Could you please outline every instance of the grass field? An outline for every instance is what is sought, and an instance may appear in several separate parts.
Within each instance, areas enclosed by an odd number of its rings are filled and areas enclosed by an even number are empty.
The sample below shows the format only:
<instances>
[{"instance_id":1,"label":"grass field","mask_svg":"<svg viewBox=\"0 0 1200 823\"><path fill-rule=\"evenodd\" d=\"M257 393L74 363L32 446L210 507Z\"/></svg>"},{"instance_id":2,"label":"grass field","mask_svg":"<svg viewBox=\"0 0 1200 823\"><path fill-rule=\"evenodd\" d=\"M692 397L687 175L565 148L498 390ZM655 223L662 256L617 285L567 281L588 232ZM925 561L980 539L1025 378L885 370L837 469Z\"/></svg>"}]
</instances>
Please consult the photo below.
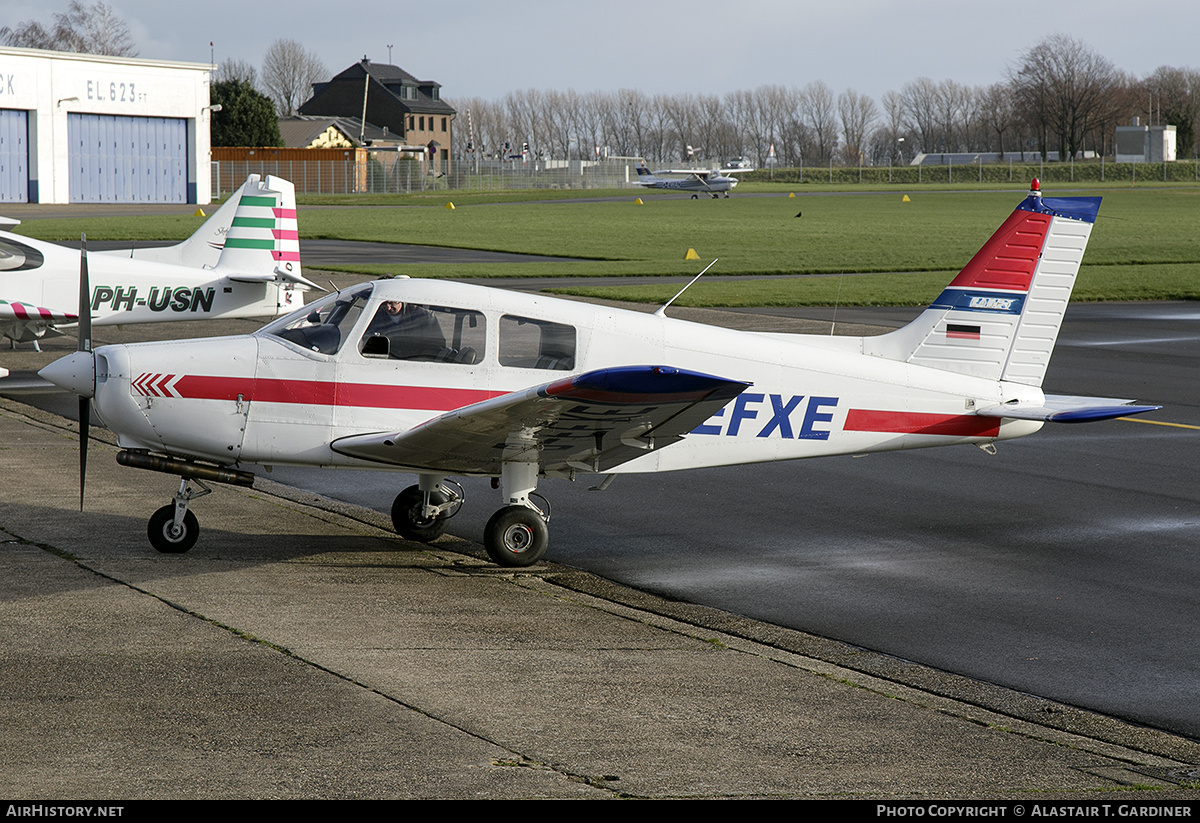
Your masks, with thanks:
<instances>
[{"instance_id":1,"label":"grass field","mask_svg":"<svg viewBox=\"0 0 1200 823\"><path fill-rule=\"evenodd\" d=\"M995 230L1024 195L1019 191L914 191L906 203L900 190L883 193L831 192L789 198L785 188L771 196L712 199L662 198L623 191L618 201L596 202L571 199L531 202L490 195L407 198L402 205L300 207L300 229L303 237L407 243L557 256L572 259L550 263L356 267L343 270L379 275L401 273L423 277L678 276L695 274L706 262L720 258L711 274L752 276L856 274L852 277L796 277L701 282L680 300L684 305L919 304L931 298ZM1175 185L1167 187L1073 187L1071 192L1104 197L1075 294L1078 300L1200 299L1200 186ZM21 232L44 239L77 238L82 229L93 239L147 240L187 237L203 220L197 216L33 220L20 225ZM666 285L586 290L589 294L659 303L678 289ZM695 249L702 262L684 260L688 248Z\"/></svg>"}]
</instances>

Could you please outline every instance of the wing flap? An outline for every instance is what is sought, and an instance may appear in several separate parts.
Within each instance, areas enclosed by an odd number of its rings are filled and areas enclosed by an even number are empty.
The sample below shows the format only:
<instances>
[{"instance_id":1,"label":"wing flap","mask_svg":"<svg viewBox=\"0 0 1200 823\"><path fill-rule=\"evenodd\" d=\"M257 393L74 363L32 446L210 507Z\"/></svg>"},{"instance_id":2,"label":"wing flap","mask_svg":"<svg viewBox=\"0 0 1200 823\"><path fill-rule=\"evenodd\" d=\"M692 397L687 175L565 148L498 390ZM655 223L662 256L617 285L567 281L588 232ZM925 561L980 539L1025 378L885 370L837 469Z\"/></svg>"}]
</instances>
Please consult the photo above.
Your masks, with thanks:
<instances>
[{"instance_id":1,"label":"wing flap","mask_svg":"<svg viewBox=\"0 0 1200 823\"><path fill-rule=\"evenodd\" d=\"M543 472L606 471L638 456L676 442L751 384L663 366L633 366L597 370L511 393L445 413L406 432L382 432L338 438L331 445L336 452L372 461L451 474L499 474L501 465L508 460L527 460L534 451Z\"/></svg>"},{"instance_id":2,"label":"wing flap","mask_svg":"<svg viewBox=\"0 0 1200 823\"><path fill-rule=\"evenodd\" d=\"M1045 395L1044 405L1020 404L1000 404L979 409L976 414L983 416L1065 423L1089 422L1117 418L1159 410L1163 407L1159 405L1133 405L1135 401L1124 399L1077 396Z\"/></svg>"}]
</instances>

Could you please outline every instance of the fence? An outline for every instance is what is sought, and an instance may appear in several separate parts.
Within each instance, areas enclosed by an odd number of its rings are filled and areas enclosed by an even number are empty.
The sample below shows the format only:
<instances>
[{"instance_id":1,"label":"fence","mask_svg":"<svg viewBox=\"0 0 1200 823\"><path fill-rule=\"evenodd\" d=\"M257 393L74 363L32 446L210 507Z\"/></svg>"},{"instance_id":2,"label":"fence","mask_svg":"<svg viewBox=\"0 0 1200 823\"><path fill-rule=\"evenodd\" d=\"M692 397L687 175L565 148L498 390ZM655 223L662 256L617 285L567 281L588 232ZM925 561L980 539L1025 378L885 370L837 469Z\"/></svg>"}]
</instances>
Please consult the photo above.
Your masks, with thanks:
<instances>
[{"instance_id":1,"label":"fence","mask_svg":"<svg viewBox=\"0 0 1200 823\"><path fill-rule=\"evenodd\" d=\"M636 176L636 159L588 161L498 160L462 161L448 174L435 176L429 173L425 162L389 153L356 158L311 160L265 158L261 159L211 161L213 197L237 189L251 173L275 175L294 183L297 192L333 194L373 193L410 193L443 190L492 191L518 189L582 189L627 187Z\"/></svg>"},{"instance_id":2,"label":"fence","mask_svg":"<svg viewBox=\"0 0 1200 823\"><path fill-rule=\"evenodd\" d=\"M973 162L956 164L884 167L880 166L851 166L831 165L776 169L772 172L761 170L738 176L744 181L810 184L817 183L891 185L936 184L957 183L1022 183L1035 177L1046 183L1095 182L1200 182L1200 159L1161 163L1116 163L1099 158L1080 162L1054 162L1010 160L998 163Z\"/></svg>"},{"instance_id":3,"label":"fence","mask_svg":"<svg viewBox=\"0 0 1200 823\"><path fill-rule=\"evenodd\" d=\"M593 161L491 160L459 161L448 175L433 176L422 161L391 156L381 160L374 156L340 160L303 160L281 159L212 161L213 197L237 189L250 173L277 175L294 183L297 192L336 194L375 193L415 193L431 191L493 191L523 189L606 189L634 187L637 160L628 158ZM1117 163L1099 159L1082 162L1035 162L972 163L912 166L809 166L757 171L738 175L742 181L810 184L814 183L892 185L1020 183L1036 177L1046 183L1095 182L1200 182L1200 159L1161 163Z\"/></svg>"}]
</instances>

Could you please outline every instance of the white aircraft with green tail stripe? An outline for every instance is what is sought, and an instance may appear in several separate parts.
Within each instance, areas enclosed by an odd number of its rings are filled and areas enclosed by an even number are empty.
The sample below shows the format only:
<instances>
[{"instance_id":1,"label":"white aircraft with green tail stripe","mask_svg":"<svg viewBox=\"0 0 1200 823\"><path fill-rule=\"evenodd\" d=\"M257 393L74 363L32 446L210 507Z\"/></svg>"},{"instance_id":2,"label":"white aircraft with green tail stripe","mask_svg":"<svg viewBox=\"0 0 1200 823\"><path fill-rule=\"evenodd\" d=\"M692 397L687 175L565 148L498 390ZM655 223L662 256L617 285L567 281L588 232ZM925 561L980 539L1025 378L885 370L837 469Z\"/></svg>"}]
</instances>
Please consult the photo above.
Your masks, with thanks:
<instances>
[{"instance_id":1,"label":"white aircraft with green tail stripe","mask_svg":"<svg viewBox=\"0 0 1200 823\"><path fill-rule=\"evenodd\" d=\"M253 175L188 239L174 246L110 251L92 254L0 230L0 335L16 343L33 341L75 326L79 316L77 297L80 269L85 259L90 271L92 324L103 325L246 317L273 317L303 306L303 291L319 287L302 276L294 185L275 176ZM8 220L3 225L13 227L18 221ZM0 367L0 378L8 373Z\"/></svg>"}]
</instances>

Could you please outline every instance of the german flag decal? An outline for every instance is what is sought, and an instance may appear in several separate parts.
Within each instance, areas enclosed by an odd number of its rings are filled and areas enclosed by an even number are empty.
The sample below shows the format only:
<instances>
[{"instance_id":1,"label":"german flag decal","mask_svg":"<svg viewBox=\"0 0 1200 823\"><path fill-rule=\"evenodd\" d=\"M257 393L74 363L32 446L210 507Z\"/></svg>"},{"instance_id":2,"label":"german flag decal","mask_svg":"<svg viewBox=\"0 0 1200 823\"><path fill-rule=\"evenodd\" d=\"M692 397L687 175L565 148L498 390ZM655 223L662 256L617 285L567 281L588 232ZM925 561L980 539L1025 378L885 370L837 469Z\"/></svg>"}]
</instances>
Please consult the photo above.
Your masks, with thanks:
<instances>
[{"instance_id":1,"label":"german flag decal","mask_svg":"<svg viewBox=\"0 0 1200 823\"><path fill-rule=\"evenodd\" d=\"M977 325L954 324L948 323L946 327L946 334L947 338L957 339L980 340L981 332L981 327Z\"/></svg>"}]
</instances>

